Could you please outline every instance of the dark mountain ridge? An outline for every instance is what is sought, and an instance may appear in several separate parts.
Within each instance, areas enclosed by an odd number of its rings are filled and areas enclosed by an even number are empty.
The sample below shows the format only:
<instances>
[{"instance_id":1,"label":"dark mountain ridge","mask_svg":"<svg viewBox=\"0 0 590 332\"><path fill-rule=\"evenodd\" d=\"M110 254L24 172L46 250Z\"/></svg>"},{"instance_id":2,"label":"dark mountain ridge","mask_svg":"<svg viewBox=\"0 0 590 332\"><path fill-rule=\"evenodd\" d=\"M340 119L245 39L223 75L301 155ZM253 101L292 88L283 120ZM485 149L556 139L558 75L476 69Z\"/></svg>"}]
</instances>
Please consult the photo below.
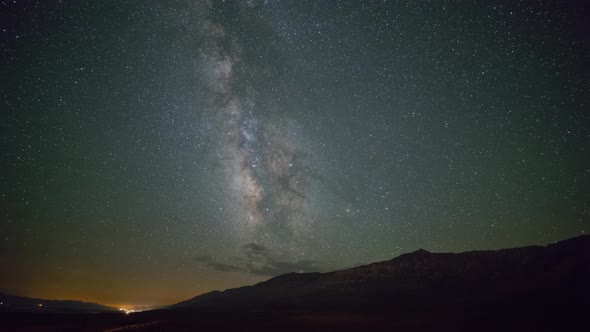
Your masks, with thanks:
<instances>
[{"instance_id":1,"label":"dark mountain ridge","mask_svg":"<svg viewBox=\"0 0 590 332\"><path fill-rule=\"evenodd\" d=\"M590 294L588 283L590 279L590 236L582 236L545 246L533 246L520 248L456 253L431 253L422 249L385 261L328 273L288 273L251 286L207 293L174 305L173 309L201 308L268 307L278 308L319 307L360 307L381 309L395 307L454 305L491 305L505 303L512 305L521 302L530 302L536 305L544 301L550 303L575 303L587 307Z\"/></svg>"},{"instance_id":2,"label":"dark mountain ridge","mask_svg":"<svg viewBox=\"0 0 590 332\"><path fill-rule=\"evenodd\" d=\"M16 296L4 294L0 293L0 312L20 312L43 313L94 313L117 312L118 309L94 303L70 300L49 300Z\"/></svg>"},{"instance_id":3,"label":"dark mountain ridge","mask_svg":"<svg viewBox=\"0 0 590 332\"><path fill-rule=\"evenodd\" d=\"M106 331L114 332L191 331L391 331L569 331L586 330L590 322L590 236L583 236L553 244L492 251L474 251L459 253L431 253L423 249L388 260L330 273L287 273L255 285L204 294L164 309L140 312L127 315L116 313L92 314L39 314L27 312L0 312L0 329L11 331Z\"/></svg>"}]
</instances>

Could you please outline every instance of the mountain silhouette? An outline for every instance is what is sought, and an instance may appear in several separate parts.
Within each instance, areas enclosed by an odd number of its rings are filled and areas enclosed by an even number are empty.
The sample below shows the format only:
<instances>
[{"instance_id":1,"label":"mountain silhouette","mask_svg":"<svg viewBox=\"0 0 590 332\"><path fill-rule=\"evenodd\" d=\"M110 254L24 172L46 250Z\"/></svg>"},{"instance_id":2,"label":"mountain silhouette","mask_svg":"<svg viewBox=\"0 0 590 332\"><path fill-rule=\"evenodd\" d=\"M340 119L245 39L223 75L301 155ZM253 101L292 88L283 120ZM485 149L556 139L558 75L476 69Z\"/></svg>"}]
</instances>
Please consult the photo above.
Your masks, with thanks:
<instances>
[{"instance_id":1,"label":"mountain silhouette","mask_svg":"<svg viewBox=\"0 0 590 332\"><path fill-rule=\"evenodd\" d=\"M0 312L0 328L9 331L104 331L116 332L181 331L470 331L569 331L586 330L590 323L590 236L582 236L544 246L537 246L509 249L455 253L432 253L422 249L388 260L344 270L325 273L287 273L254 285L203 294L163 309L134 313L127 315L121 313L81 314L39 314L32 312ZM42 303L49 308L51 304L69 303L79 310L81 306L88 312L97 305L71 301L53 301L19 298L29 306Z\"/></svg>"},{"instance_id":2,"label":"mountain silhouette","mask_svg":"<svg viewBox=\"0 0 590 332\"><path fill-rule=\"evenodd\" d=\"M533 305L543 302L552 303L574 303L587 307L590 299L590 236L582 236L546 246L537 246L491 251L474 251L459 253L431 253L422 249L386 261L374 263L350 269L326 273L288 273L255 285L208 293L174 305L171 309L208 308L227 308L246 307L296 309L303 305L307 308L371 308L375 310L388 310L392 308L405 308L448 305L463 306L515 305L519 303Z\"/></svg>"},{"instance_id":3,"label":"mountain silhouette","mask_svg":"<svg viewBox=\"0 0 590 332\"><path fill-rule=\"evenodd\" d=\"M0 312L20 312L43 313L94 313L115 312L117 309L99 304L79 301L67 300L49 300L32 298L9 295L0 293Z\"/></svg>"}]
</instances>

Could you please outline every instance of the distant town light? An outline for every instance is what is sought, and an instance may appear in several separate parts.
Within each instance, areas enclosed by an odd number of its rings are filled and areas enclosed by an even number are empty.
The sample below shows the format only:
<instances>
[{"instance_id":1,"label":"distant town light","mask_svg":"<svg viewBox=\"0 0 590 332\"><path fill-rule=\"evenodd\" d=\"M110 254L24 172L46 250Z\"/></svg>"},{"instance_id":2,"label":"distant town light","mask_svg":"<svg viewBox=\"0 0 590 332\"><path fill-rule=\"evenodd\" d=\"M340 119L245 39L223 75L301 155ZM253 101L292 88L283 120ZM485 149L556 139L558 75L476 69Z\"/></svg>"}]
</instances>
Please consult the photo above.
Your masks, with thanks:
<instances>
[{"instance_id":1,"label":"distant town light","mask_svg":"<svg viewBox=\"0 0 590 332\"><path fill-rule=\"evenodd\" d=\"M126 314L132 313L136 311L132 309L120 308L117 310L124 312Z\"/></svg>"}]
</instances>

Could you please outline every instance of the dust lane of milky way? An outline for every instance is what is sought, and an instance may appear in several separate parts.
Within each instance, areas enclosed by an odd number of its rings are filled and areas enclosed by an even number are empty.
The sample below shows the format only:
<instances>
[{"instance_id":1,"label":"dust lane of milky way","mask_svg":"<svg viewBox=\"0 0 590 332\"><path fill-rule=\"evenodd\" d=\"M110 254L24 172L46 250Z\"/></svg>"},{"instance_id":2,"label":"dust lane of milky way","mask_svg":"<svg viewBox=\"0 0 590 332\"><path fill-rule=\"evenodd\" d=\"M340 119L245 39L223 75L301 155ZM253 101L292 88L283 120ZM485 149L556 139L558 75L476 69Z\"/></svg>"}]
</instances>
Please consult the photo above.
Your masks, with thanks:
<instances>
[{"instance_id":1,"label":"dust lane of milky way","mask_svg":"<svg viewBox=\"0 0 590 332\"><path fill-rule=\"evenodd\" d=\"M1 145L0 292L39 298L75 299L121 306L170 304L208 291L251 284L288 271L328 271L386 259L421 248L436 252L502 248L548 243L589 232L590 163L588 150L590 133L588 58L588 9L578 4L497 2L462 4L446 1L180 1L150 4L114 1L0 2Z\"/></svg>"}]
</instances>

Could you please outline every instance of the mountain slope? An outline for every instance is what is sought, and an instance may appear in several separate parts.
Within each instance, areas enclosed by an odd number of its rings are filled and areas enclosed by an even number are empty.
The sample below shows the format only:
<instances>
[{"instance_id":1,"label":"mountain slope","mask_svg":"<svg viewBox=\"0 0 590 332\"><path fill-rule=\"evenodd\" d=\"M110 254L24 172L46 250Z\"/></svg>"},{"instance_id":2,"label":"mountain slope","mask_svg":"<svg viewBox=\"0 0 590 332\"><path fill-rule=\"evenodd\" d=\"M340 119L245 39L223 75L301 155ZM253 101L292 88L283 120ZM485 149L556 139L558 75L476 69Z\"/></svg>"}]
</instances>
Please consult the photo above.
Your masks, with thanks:
<instances>
[{"instance_id":1,"label":"mountain slope","mask_svg":"<svg viewBox=\"0 0 590 332\"><path fill-rule=\"evenodd\" d=\"M24 297L2 294L0 292L0 312L23 312L46 313L88 313L111 312L119 311L117 309L99 304L78 301L66 300L49 300Z\"/></svg>"},{"instance_id":2,"label":"mountain slope","mask_svg":"<svg viewBox=\"0 0 590 332\"><path fill-rule=\"evenodd\" d=\"M211 292L177 304L171 308L233 308L237 307L260 308L327 308L359 308L384 309L398 307L422 307L446 305L466 306L511 305L522 304L533 305L574 304L589 309L590 289L586 280L590 280L590 236L582 236L543 247L538 246L492 251L476 251L460 253L432 253L422 250L400 256L391 260L371 264L351 269L327 273L291 273L279 276L258 284L219 292Z\"/></svg>"},{"instance_id":3,"label":"mountain slope","mask_svg":"<svg viewBox=\"0 0 590 332\"><path fill-rule=\"evenodd\" d=\"M42 315L27 313L0 313L0 329L10 331L110 331L114 332L195 331L293 331L564 331L577 331L590 324L590 236L583 236L543 247L539 246L491 251L474 251L455 254L447 253L430 253L422 249L390 260L330 273L293 273L285 274L255 285L204 294L166 309L147 311L122 315L118 314Z\"/></svg>"}]
</instances>

